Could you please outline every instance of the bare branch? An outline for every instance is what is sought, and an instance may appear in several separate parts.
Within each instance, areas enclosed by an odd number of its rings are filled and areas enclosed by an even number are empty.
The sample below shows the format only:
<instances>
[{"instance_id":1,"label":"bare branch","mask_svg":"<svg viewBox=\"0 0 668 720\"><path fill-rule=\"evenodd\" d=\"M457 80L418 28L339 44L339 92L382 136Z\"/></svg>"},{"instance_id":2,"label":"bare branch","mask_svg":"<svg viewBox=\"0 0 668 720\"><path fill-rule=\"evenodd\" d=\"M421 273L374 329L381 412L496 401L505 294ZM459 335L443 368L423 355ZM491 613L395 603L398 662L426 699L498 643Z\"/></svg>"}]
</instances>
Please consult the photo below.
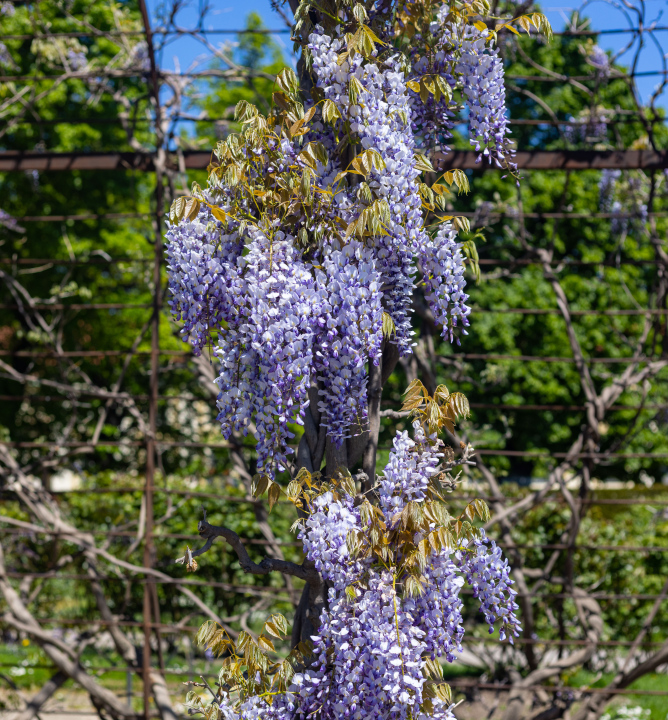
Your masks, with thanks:
<instances>
[{"instance_id":1,"label":"bare branch","mask_svg":"<svg viewBox=\"0 0 668 720\"><path fill-rule=\"evenodd\" d=\"M275 558L265 558L258 564L251 560L241 539L237 533L225 527L211 525L203 519L198 525L198 531L201 537L207 540L205 545L198 549L190 552L190 558L185 556L174 561L182 565L188 560L201 555L208 551L217 537L222 537L232 548L235 552L242 568L245 573L257 575L264 575L274 572L281 572L304 580L308 583L317 583L321 582L318 572L314 568Z\"/></svg>"}]
</instances>

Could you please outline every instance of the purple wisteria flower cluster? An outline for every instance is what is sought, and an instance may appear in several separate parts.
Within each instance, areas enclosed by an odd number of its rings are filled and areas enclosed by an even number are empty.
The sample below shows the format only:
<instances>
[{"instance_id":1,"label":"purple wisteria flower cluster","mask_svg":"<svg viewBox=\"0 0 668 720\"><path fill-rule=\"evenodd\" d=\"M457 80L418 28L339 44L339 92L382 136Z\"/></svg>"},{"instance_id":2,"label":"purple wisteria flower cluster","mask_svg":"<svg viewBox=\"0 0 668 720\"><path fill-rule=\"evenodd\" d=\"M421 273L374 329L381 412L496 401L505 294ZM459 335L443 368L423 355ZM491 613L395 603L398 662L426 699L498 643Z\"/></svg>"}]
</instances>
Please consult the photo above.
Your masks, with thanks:
<instances>
[{"instance_id":1,"label":"purple wisteria flower cluster","mask_svg":"<svg viewBox=\"0 0 668 720\"><path fill-rule=\"evenodd\" d=\"M339 250L333 250L324 258L323 269L317 272L317 283L321 293L321 312L315 363L322 385L319 407L322 422L328 429L329 435L339 444L350 434L352 428L364 428L367 422L366 380L367 376L366 360L377 363L381 353L382 330L381 279L373 252L358 241L352 241Z\"/></svg>"},{"instance_id":2,"label":"purple wisteria flower cluster","mask_svg":"<svg viewBox=\"0 0 668 720\"><path fill-rule=\"evenodd\" d=\"M480 154L479 158L486 157L500 167L515 168L512 159L514 153L509 144L509 131L505 101L504 68L498 49L492 45L490 32L453 18L448 3L439 7L436 20L429 25L428 53L421 50L419 42L411 47L411 77L415 80L427 77L432 84L438 77L445 92L423 94L416 92L411 94L414 130L423 143L430 145L445 141L450 137L458 109L452 91L460 88L467 107L470 143ZM446 152L450 149L443 145L440 150Z\"/></svg>"},{"instance_id":3,"label":"purple wisteria flower cluster","mask_svg":"<svg viewBox=\"0 0 668 720\"><path fill-rule=\"evenodd\" d=\"M596 72L597 77L602 80L607 79L610 75L611 69L610 59L605 50L598 45L594 44L591 48L587 56L588 62L592 65Z\"/></svg>"},{"instance_id":4,"label":"purple wisteria flower cluster","mask_svg":"<svg viewBox=\"0 0 668 720\"><path fill-rule=\"evenodd\" d=\"M462 588L468 583L490 628L500 620L500 637L512 641L520 631L509 568L498 547L481 532L475 540L461 539L457 547L432 553L424 572L424 591L416 597L401 591L407 577L401 572L401 550L382 566L369 558L361 560L352 556L347 539L351 531L368 530L353 497L326 492L316 498L300 533L307 559L315 563L329 589L328 605L322 612L309 663L295 674L286 692L267 702L252 696L235 708L228 698L223 703L221 716L227 720L250 720L258 717L286 720L357 718L363 720L378 718L455 720L449 697L434 692L427 665L441 657L451 663L461 651L464 634ZM387 523L408 503L421 501L442 456L440 440L426 437L416 421L414 440L405 433L399 433L377 490Z\"/></svg>"},{"instance_id":5,"label":"purple wisteria flower cluster","mask_svg":"<svg viewBox=\"0 0 668 720\"><path fill-rule=\"evenodd\" d=\"M415 68L407 74L404 56L398 52L346 53L346 38L340 33L328 34L318 25L307 40L318 104L310 106L311 125L298 138L265 133L261 143L254 134L229 137L220 152L245 167L246 182L263 182L263 190L243 198L238 179L221 172L210 176L208 188L198 196L199 212L176 221L167 232L170 305L196 355L209 345L220 364L219 418L225 438L233 432L253 433L258 441L258 468L270 476L286 468L294 424L301 424L315 386L319 414L331 440L338 446L367 427L367 367L379 361L383 342L395 343L401 355L412 353L411 310L417 272L435 319L451 343L469 325L464 258L453 224L447 221L435 230L426 229L418 148L440 122L446 128L452 100L433 101L428 121L423 104L406 83L427 67L417 55ZM473 143L482 152L504 162L508 159L502 65L483 30L444 24L437 17L433 26L442 29L442 44L428 71L445 73L449 88L460 82L468 107ZM302 211L294 214L287 229L278 213L270 217L258 207L257 198L273 197L298 184ZM363 183L351 184L341 180L352 168L336 153L342 132L352 134L366 160ZM383 317L389 316L391 331L383 331ZM259 121L256 110L244 122ZM336 228L349 227L345 236Z\"/></svg>"}]
</instances>

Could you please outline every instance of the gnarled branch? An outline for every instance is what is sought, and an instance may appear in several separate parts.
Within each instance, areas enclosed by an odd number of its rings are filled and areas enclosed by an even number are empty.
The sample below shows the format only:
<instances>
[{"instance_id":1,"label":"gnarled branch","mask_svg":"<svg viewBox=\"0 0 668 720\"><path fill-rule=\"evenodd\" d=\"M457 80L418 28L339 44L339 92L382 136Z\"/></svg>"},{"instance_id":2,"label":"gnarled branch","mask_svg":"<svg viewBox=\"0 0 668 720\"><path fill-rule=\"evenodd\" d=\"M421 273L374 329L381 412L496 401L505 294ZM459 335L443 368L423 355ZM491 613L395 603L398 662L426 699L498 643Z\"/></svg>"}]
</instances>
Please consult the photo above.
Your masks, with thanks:
<instances>
[{"instance_id":1,"label":"gnarled branch","mask_svg":"<svg viewBox=\"0 0 668 720\"><path fill-rule=\"evenodd\" d=\"M246 573L256 575L264 575L274 572L278 572L302 579L308 583L321 583L319 574L314 567L310 567L305 563L301 565L288 561L275 558L266 557L258 564L251 559L239 535L230 529L222 526L215 526L210 524L205 520L198 522L198 532L206 541L205 545L196 550L189 551L187 555L177 559L175 562L182 564L190 561L194 558L203 554L211 548L215 539L221 536L232 548L236 554L242 569Z\"/></svg>"}]
</instances>

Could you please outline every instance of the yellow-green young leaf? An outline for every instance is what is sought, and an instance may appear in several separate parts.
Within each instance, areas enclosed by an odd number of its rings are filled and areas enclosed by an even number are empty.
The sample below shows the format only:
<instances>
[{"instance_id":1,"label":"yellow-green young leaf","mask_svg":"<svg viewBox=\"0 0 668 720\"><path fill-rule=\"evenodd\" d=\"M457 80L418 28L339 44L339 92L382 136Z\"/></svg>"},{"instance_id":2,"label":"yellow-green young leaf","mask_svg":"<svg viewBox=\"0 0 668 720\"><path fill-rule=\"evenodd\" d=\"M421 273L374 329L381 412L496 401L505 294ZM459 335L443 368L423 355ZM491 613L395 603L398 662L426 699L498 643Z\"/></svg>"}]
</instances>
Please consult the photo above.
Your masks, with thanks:
<instances>
[{"instance_id":1,"label":"yellow-green young leaf","mask_svg":"<svg viewBox=\"0 0 668 720\"><path fill-rule=\"evenodd\" d=\"M428 172L433 171L433 167L427 156L417 150L414 154L415 166L418 170Z\"/></svg>"},{"instance_id":2,"label":"yellow-green young leaf","mask_svg":"<svg viewBox=\"0 0 668 720\"><path fill-rule=\"evenodd\" d=\"M281 490L280 486L277 483L273 482L269 488L268 495L269 506L271 511L278 500L280 496Z\"/></svg>"},{"instance_id":3,"label":"yellow-green young leaf","mask_svg":"<svg viewBox=\"0 0 668 720\"><path fill-rule=\"evenodd\" d=\"M388 340L392 338L392 336L396 334L396 327L394 322L391 316L387 312L383 312L382 317L382 328L383 336Z\"/></svg>"},{"instance_id":4,"label":"yellow-green young leaf","mask_svg":"<svg viewBox=\"0 0 668 720\"><path fill-rule=\"evenodd\" d=\"M424 666L424 670L427 677L430 677L435 680L441 680L443 677L443 669L439 661L430 658L426 658Z\"/></svg>"},{"instance_id":5,"label":"yellow-green young leaf","mask_svg":"<svg viewBox=\"0 0 668 720\"><path fill-rule=\"evenodd\" d=\"M468 218L461 216L456 216L453 218L453 222L457 230L462 230L465 232L470 232L470 223Z\"/></svg>"},{"instance_id":6,"label":"yellow-green young leaf","mask_svg":"<svg viewBox=\"0 0 668 720\"><path fill-rule=\"evenodd\" d=\"M328 123L332 123L337 119L341 117L340 111L334 102L328 99L324 102L322 111L323 119Z\"/></svg>"},{"instance_id":7,"label":"yellow-green young leaf","mask_svg":"<svg viewBox=\"0 0 668 720\"><path fill-rule=\"evenodd\" d=\"M297 77L293 70L290 68L284 68L277 77L276 82L280 89L289 94L293 94L297 92L299 85Z\"/></svg>"},{"instance_id":8,"label":"yellow-green young leaf","mask_svg":"<svg viewBox=\"0 0 668 720\"><path fill-rule=\"evenodd\" d=\"M260 635L258 638L258 644L261 650L266 651L276 651L273 643L269 638L264 635Z\"/></svg>"},{"instance_id":9,"label":"yellow-green young leaf","mask_svg":"<svg viewBox=\"0 0 668 720\"><path fill-rule=\"evenodd\" d=\"M347 175L347 171L340 171L336 176L333 184L335 185Z\"/></svg>"},{"instance_id":10,"label":"yellow-green young leaf","mask_svg":"<svg viewBox=\"0 0 668 720\"><path fill-rule=\"evenodd\" d=\"M200 206L200 202L197 198L193 197L187 197L185 203L183 216L193 222L197 216L199 212Z\"/></svg>"},{"instance_id":11,"label":"yellow-green young leaf","mask_svg":"<svg viewBox=\"0 0 668 720\"><path fill-rule=\"evenodd\" d=\"M356 4L353 9L353 15L359 24L363 23L368 17L364 6L360 4Z\"/></svg>"},{"instance_id":12,"label":"yellow-green young leaf","mask_svg":"<svg viewBox=\"0 0 668 720\"><path fill-rule=\"evenodd\" d=\"M411 80L406 83L407 87L417 93L418 92L420 91L420 84L413 80Z\"/></svg>"},{"instance_id":13,"label":"yellow-green young leaf","mask_svg":"<svg viewBox=\"0 0 668 720\"><path fill-rule=\"evenodd\" d=\"M298 498L302 491L302 486L300 482L293 480L288 485L286 493L288 498L292 500Z\"/></svg>"},{"instance_id":14,"label":"yellow-green young leaf","mask_svg":"<svg viewBox=\"0 0 668 720\"><path fill-rule=\"evenodd\" d=\"M370 37L365 33L363 31L360 37L359 44L360 49L363 56L368 57L372 54L375 48L374 44Z\"/></svg>"},{"instance_id":15,"label":"yellow-green young leaf","mask_svg":"<svg viewBox=\"0 0 668 720\"><path fill-rule=\"evenodd\" d=\"M481 20L479 20L474 23L473 22L474 28L475 27L482 32L488 29L487 28L486 24Z\"/></svg>"},{"instance_id":16,"label":"yellow-green young leaf","mask_svg":"<svg viewBox=\"0 0 668 720\"><path fill-rule=\"evenodd\" d=\"M311 473L303 466L297 473L295 480L306 485L310 488L312 483L311 484L312 478Z\"/></svg>"},{"instance_id":17,"label":"yellow-green young leaf","mask_svg":"<svg viewBox=\"0 0 668 720\"><path fill-rule=\"evenodd\" d=\"M488 522L491 518L489 509L487 505L484 501L480 499L476 499L474 502L475 507L482 522Z\"/></svg>"},{"instance_id":18,"label":"yellow-green young leaf","mask_svg":"<svg viewBox=\"0 0 668 720\"><path fill-rule=\"evenodd\" d=\"M371 204L373 200L372 192L369 186L366 182L362 182L359 186L356 193L359 200L367 204Z\"/></svg>"},{"instance_id":19,"label":"yellow-green young leaf","mask_svg":"<svg viewBox=\"0 0 668 720\"><path fill-rule=\"evenodd\" d=\"M420 597L424 592L424 587L416 577L409 575L404 582L404 596L412 598Z\"/></svg>"},{"instance_id":20,"label":"yellow-green young leaf","mask_svg":"<svg viewBox=\"0 0 668 720\"><path fill-rule=\"evenodd\" d=\"M248 122L258 115L258 111L257 108L246 100L240 100L235 107L235 119L243 123Z\"/></svg>"},{"instance_id":21,"label":"yellow-green young leaf","mask_svg":"<svg viewBox=\"0 0 668 720\"><path fill-rule=\"evenodd\" d=\"M268 475L264 474L258 474L253 477L253 479L251 487L251 491L254 497L259 497L265 492L271 481Z\"/></svg>"},{"instance_id":22,"label":"yellow-green young leaf","mask_svg":"<svg viewBox=\"0 0 668 720\"><path fill-rule=\"evenodd\" d=\"M287 621L283 615L279 613L276 613L271 615L270 621L279 631L283 635L287 634L288 626ZM280 637L281 635L276 635L276 637Z\"/></svg>"},{"instance_id":23,"label":"yellow-green young leaf","mask_svg":"<svg viewBox=\"0 0 668 720\"><path fill-rule=\"evenodd\" d=\"M298 234L298 238L301 244L304 246L308 245L308 231L303 227L299 230Z\"/></svg>"},{"instance_id":24,"label":"yellow-green young leaf","mask_svg":"<svg viewBox=\"0 0 668 720\"><path fill-rule=\"evenodd\" d=\"M530 33L532 24L530 19L526 16L521 16L517 19L517 23L528 33Z\"/></svg>"},{"instance_id":25,"label":"yellow-green young leaf","mask_svg":"<svg viewBox=\"0 0 668 720\"><path fill-rule=\"evenodd\" d=\"M443 702L449 704L452 698L451 687L446 683L439 683L435 686L435 690L437 698Z\"/></svg>"},{"instance_id":26,"label":"yellow-green young leaf","mask_svg":"<svg viewBox=\"0 0 668 720\"><path fill-rule=\"evenodd\" d=\"M242 652L250 645L254 643L252 636L244 631L240 631L236 644L238 651Z\"/></svg>"},{"instance_id":27,"label":"yellow-green young leaf","mask_svg":"<svg viewBox=\"0 0 668 720\"><path fill-rule=\"evenodd\" d=\"M436 90L436 85L435 87L434 81L430 76L426 76L423 78L423 82L428 91L432 94L434 94Z\"/></svg>"},{"instance_id":28,"label":"yellow-green young leaf","mask_svg":"<svg viewBox=\"0 0 668 720\"><path fill-rule=\"evenodd\" d=\"M451 393L449 400L450 404L458 416L464 417L468 417L470 413L470 408L469 403L465 395L459 392Z\"/></svg>"},{"instance_id":29,"label":"yellow-green young leaf","mask_svg":"<svg viewBox=\"0 0 668 720\"><path fill-rule=\"evenodd\" d=\"M446 79L442 76L438 75L436 78L436 83L439 89L445 98L450 101L452 97L452 90L449 84Z\"/></svg>"},{"instance_id":30,"label":"yellow-green young leaf","mask_svg":"<svg viewBox=\"0 0 668 720\"><path fill-rule=\"evenodd\" d=\"M216 624L211 620L207 620L199 629L196 635L196 642L199 646L204 643L205 639L213 626L215 629Z\"/></svg>"},{"instance_id":31,"label":"yellow-green young leaf","mask_svg":"<svg viewBox=\"0 0 668 720\"><path fill-rule=\"evenodd\" d=\"M272 621L267 621L264 625L263 632L269 633L271 635L281 640L282 635L280 630L276 624Z\"/></svg>"},{"instance_id":32,"label":"yellow-green young leaf","mask_svg":"<svg viewBox=\"0 0 668 720\"><path fill-rule=\"evenodd\" d=\"M355 556L359 549L359 543L357 533L358 532L354 530L349 530L346 536L346 543L348 551L351 556Z\"/></svg>"},{"instance_id":33,"label":"yellow-green young leaf","mask_svg":"<svg viewBox=\"0 0 668 720\"><path fill-rule=\"evenodd\" d=\"M343 64L348 58L350 56L352 57L351 53L347 50L337 55L337 63L339 66Z\"/></svg>"},{"instance_id":34,"label":"yellow-green young leaf","mask_svg":"<svg viewBox=\"0 0 668 720\"><path fill-rule=\"evenodd\" d=\"M373 42L379 44L383 46L387 44L379 38L373 31L370 27L364 25L362 29L366 36Z\"/></svg>"},{"instance_id":35,"label":"yellow-green young leaf","mask_svg":"<svg viewBox=\"0 0 668 720\"><path fill-rule=\"evenodd\" d=\"M470 187L468 178L464 171L460 169L455 169L453 175L454 181L457 185L459 189L458 192L460 193L462 192L467 193L470 191Z\"/></svg>"},{"instance_id":36,"label":"yellow-green young leaf","mask_svg":"<svg viewBox=\"0 0 668 720\"><path fill-rule=\"evenodd\" d=\"M222 209L214 205L210 205L209 207L214 218L222 222L226 221L228 216Z\"/></svg>"},{"instance_id":37,"label":"yellow-green young leaf","mask_svg":"<svg viewBox=\"0 0 668 720\"><path fill-rule=\"evenodd\" d=\"M423 103L427 102L429 98L429 90L423 77L420 82L420 97Z\"/></svg>"},{"instance_id":38,"label":"yellow-green young leaf","mask_svg":"<svg viewBox=\"0 0 668 720\"><path fill-rule=\"evenodd\" d=\"M180 197L174 200L170 208L169 219L172 224L177 224L183 217L185 206L186 201L185 197Z\"/></svg>"},{"instance_id":39,"label":"yellow-green young leaf","mask_svg":"<svg viewBox=\"0 0 668 720\"><path fill-rule=\"evenodd\" d=\"M304 118L300 118L294 123L290 127L288 131L291 137L294 137L300 130L304 124Z\"/></svg>"},{"instance_id":40,"label":"yellow-green young leaf","mask_svg":"<svg viewBox=\"0 0 668 720\"><path fill-rule=\"evenodd\" d=\"M316 106L314 105L305 113L304 118L304 123L306 123L310 122L314 115L316 111Z\"/></svg>"},{"instance_id":41,"label":"yellow-green young leaf","mask_svg":"<svg viewBox=\"0 0 668 720\"><path fill-rule=\"evenodd\" d=\"M348 586L345 588L345 592L347 597L351 602L355 601L357 596L355 588L352 586Z\"/></svg>"}]
</instances>

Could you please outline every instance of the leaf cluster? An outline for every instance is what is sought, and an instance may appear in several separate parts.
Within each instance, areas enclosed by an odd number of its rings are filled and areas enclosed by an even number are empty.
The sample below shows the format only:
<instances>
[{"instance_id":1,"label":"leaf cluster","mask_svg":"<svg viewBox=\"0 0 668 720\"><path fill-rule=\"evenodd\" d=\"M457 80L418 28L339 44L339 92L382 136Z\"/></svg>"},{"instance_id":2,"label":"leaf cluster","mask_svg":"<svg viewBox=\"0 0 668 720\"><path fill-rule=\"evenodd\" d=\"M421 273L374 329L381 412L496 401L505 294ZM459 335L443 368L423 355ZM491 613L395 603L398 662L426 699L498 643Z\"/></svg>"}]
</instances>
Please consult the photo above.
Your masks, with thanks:
<instances>
[{"instance_id":1,"label":"leaf cluster","mask_svg":"<svg viewBox=\"0 0 668 720\"><path fill-rule=\"evenodd\" d=\"M445 385L439 385L436 389L433 396L430 396L426 388L420 380L416 379L410 384L405 393L402 411L410 411L410 417L418 419L429 436L439 432L444 428L453 434L455 423L462 417L468 417L470 413L469 403L465 395L459 392L450 393Z\"/></svg>"},{"instance_id":2,"label":"leaf cluster","mask_svg":"<svg viewBox=\"0 0 668 720\"><path fill-rule=\"evenodd\" d=\"M235 642L223 627L212 621L205 622L197 633L196 642L201 646L208 649L217 657L224 657L218 679L218 694L208 706L194 691L188 694L186 702L192 709L203 714L209 720L216 720L222 716L219 706L221 698L232 697L234 702L239 703L252 696L264 697L268 704L272 703L273 696L286 691L296 670L303 666L312 649L310 643L301 642L283 659L271 657L277 655L274 640L286 641L288 632L288 623L284 616L278 613L270 616L257 639L245 631L241 631Z\"/></svg>"}]
</instances>

